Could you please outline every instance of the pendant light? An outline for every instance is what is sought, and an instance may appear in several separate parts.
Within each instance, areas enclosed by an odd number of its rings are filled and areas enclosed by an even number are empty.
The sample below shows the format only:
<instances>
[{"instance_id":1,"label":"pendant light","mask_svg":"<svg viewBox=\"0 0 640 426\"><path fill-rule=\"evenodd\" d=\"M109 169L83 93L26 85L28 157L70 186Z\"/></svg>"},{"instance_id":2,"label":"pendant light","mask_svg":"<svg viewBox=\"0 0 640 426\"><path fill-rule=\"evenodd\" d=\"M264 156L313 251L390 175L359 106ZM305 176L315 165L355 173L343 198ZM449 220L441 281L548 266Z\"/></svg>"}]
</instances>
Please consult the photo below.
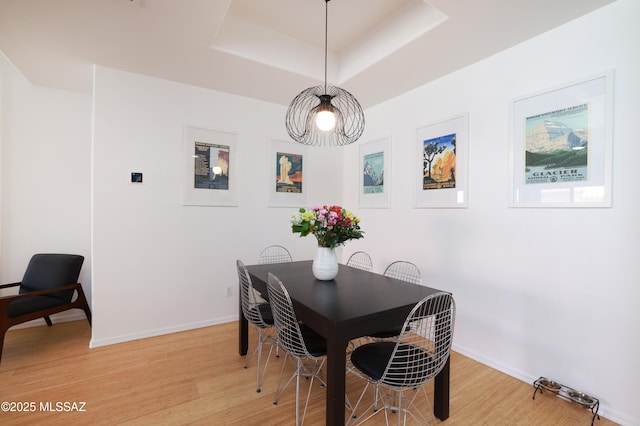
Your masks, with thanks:
<instances>
[{"instance_id":1,"label":"pendant light","mask_svg":"<svg viewBox=\"0 0 640 426\"><path fill-rule=\"evenodd\" d=\"M325 0L325 73L324 86L317 86L308 88L298 94L291 103L286 114L286 129L291 138L298 143L317 146L326 145L342 146L350 144L358 140L363 133L365 120L363 111L358 101L351 93L341 88L327 85L327 44L328 22L328 4L329 0Z\"/></svg>"}]
</instances>

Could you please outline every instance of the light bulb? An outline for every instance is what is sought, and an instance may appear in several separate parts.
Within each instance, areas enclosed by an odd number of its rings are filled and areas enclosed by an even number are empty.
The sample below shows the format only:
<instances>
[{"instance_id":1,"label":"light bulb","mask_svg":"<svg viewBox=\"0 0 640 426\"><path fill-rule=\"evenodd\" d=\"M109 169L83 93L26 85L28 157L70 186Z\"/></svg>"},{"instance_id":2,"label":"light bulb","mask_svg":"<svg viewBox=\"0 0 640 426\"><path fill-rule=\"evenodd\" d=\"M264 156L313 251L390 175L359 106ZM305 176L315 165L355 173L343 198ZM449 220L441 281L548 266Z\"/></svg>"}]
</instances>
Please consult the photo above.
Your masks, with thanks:
<instances>
[{"instance_id":1,"label":"light bulb","mask_svg":"<svg viewBox=\"0 0 640 426\"><path fill-rule=\"evenodd\" d=\"M329 131L334 128L336 123L336 119L335 115L332 111L324 110L318 112L316 116L316 124L319 129L323 131Z\"/></svg>"}]
</instances>

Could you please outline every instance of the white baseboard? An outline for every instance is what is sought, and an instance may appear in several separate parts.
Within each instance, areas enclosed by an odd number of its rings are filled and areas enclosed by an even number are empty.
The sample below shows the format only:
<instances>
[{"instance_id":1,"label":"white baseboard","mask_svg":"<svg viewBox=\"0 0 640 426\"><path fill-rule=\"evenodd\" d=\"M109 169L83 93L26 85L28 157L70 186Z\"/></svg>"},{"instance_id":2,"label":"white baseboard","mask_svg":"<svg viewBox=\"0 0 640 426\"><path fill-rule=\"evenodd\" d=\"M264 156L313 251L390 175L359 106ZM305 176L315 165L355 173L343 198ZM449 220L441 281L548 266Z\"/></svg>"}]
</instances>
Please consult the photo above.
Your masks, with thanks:
<instances>
[{"instance_id":1,"label":"white baseboard","mask_svg":"<svg viewBox=\"0 0 640 426\"><path fill-rule=\"evenodd\" d=\"M516 369L511 366L501 363L493 359L484 356L459 345L453 345L452 350L459 353L480 363L524 382L532 385L533 392L533 382L539 378L539 375L532 375ZM600 401L598 414L613 422L623 425L640 425L640 419L634 418L626 413L622 413L607 406L606 402Z\"/></svg>"},{"instance_id":2,"label":"white baseboard","mask_svg":"<svg viewBox=\"0 0 640 426\"><path fill-rule=\"evenodd\" d=\"M451 349L484 365L488 366L524 382L532 384L540 376L534 376L513 368L510 366L499 362L493 359L484 356L459 345L453 345Z\"/></svg>"},{"instance_id":3,"label":"white baseboard","mask_svg":"<svg viewBox=\"0 0 640 426\"><path fill-rule=\"evenodd\" d=\"M232 315L234 316L218 318L200 322L183 324L175 326L149 330L142 332L123 335L102 339L91 339L89 347L94 348L136 340L153 337L190 330L237 321L239 317L236 315Z\"/></svg>"}]
</instances>

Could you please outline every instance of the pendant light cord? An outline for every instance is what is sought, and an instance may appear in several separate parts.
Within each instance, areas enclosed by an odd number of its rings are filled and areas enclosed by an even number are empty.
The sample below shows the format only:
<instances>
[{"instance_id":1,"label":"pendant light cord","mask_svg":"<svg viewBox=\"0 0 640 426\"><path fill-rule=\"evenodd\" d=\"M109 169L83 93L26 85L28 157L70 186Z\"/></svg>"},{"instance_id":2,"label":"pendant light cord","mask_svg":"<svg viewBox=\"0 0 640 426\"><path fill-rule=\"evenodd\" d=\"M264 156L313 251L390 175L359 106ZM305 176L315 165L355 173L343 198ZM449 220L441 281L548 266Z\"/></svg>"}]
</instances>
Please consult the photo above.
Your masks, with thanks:
<instances>
[{"instance_id":1,"label":"pendant light cord","mask_svg":"<svg viewBox=\"0 0 640 426\"><path fill-rule=\"evenodd\" d=\"M328 47L327 49L328 41L328 2L331 0L325 0L325 64L324 62L325 68L324 90L324 94L327 94L327 63Z\"/></svg>"}]
</instances>

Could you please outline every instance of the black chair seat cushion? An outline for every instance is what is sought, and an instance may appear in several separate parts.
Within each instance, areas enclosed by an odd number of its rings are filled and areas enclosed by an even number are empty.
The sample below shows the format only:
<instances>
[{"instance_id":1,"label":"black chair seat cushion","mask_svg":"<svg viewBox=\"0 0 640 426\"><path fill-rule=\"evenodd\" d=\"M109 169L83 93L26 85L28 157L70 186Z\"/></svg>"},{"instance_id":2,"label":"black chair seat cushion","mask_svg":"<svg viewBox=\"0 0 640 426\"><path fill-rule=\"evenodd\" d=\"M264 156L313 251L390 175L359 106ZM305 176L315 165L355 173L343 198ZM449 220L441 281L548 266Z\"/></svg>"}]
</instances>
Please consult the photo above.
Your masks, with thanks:
<instances>
[{"instance_id":1,"label":"black chair seat cushion","mask_svg":"<svg viewBox=\"0 0 640 426\"><path fill-rule=\"evenodd\" d=\"M327 351L327 346L326 339L322 336L304 324L299 324L303 339L308 352L314 357L318 357L326 355Z\"/></svg>"},{"instance_id":2,"label":"black chair seat cushion","mask_svg":"<svg viewBox=\"0 0 640 426\"><path fill-rule=\"evenodd\" d=\"M406 344L400 344L396 353L396 361L398 361L399 356L411 354L410 357L405 358L405 362L400 362L396 365L391 367L387 374L383 383L395 386L409 386L418 385L424 383L426 376L430 375L434 368L433 360L427 351L421 348ZM383 376L393 354L397 342L389 341L381 341L366 344L358 347L351 353L351 361L355 367L375 381L379 381Z\"/></svg>"},{"instance_id":3,"label":"black chair seat cushion","mask_svg":"<svg viewBox=\"0 0 640 426\"><path fill-rule=\"evenodd\" d=\"M403 324L391 327L388 329L374 333L369 336L370 337L381 339L396 337L400 335L403 329ZM410 331L410 326L408 325L405 329L406 332Z\"/></svg>"},{"instance_id":4,"label":"black chair seat cushion","mask_svg":"<svg viewBox=\"0 0 640 426\"><path fill-rule=\"evenodd\" d=\"M402 325L400 325L400 326L371 334L370 337L381 339L395 337L399 336L402 330Z\"/></svg>"},{"instance_id":5,"label":"black chair seat cushion","mask_svg":"<svg viewBox=\"0 0 640 426\"><path fill-rule=\"evenodd\" d=\"M274 321L273 316L270 305L267 303L261 303L263 304L256 305L250 308L250 314L247 318L248 321L252 323L256 326L262 328L266 328L266 326L260 323L258 319L258 312L262 318L262 321L269 326L274 326Z\"/></svg>"},{"instance_id":6,"label":"black chair seat cushion","mask_svg":"<svg viewBox=\"0 0 640 426\"><path fill-rule=\"evenodd\" d=\"M263 303L258 305L257 306L257 310L258 309L262 317L263 321L267 324L272 325L274 324L274 320L271 308L269 304L267 303Z\"/></svg>"},{"instance_id":7,"label":"black chair seat cushion","mask_svg":"<svg viewBox=\"0 0 640 426\"><path fill-rule=\"evenodd\" d=\"M30 297L13 301L8 304L8 317L14 317L39 311L57 306L64 305L65 302L56 297L40 296L33 296L35 297Z\"/></svg>"}]
</instances>

